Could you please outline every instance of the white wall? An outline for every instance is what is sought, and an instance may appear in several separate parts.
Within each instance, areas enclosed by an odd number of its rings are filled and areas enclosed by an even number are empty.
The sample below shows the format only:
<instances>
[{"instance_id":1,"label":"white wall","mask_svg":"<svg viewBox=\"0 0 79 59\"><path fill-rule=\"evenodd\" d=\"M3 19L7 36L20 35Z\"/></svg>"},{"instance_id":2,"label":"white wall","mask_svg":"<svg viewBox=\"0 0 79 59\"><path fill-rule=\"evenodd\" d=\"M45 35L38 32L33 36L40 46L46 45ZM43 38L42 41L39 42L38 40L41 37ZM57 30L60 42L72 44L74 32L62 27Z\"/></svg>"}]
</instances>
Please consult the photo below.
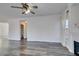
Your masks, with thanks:
<instances>
[{"instance_id":1,"label":"white wall","mask_svg":"<svg viewBox=\"0 0 79 59\"><path fill-rule=\"evenodd\" d=\"M20 26L19 28L20 24L19 25L20 21L21 20L23 20L27 19L28 23L28 24L27 28L28 27L27 31L27 35L28 41L39 41L52 42L60 42L60 15L51 15L47 16L41 16L33 17L25 18L23 19L24 18L14 19L10 19L8 20L9 26L9 39L12 40L20 40Z\"/></svg>"},{"instance_id":2,"label":"white wall","mask_svg":"<svg viewBox=\"0 0 79 59\"><path fill-rule=\"evenodd\" d=\"M78 42L79 42L79 5L74 5L76 6L72 5L68 7L69 11L69 19L68 17L69 21L69 39L66 39L62 34L62 37L64 37L61 41L62 45L68 48L70 52L74 53L74 40ZM66 20L65 19L65 16L62 17L64 17L62 21ZM77 26L74 25L77 24ZM64 31L63 34L65 33ZM62 29L63 29L63 28L62 27Z\"/></svg>"},{"instance_id":3,"label":"white wall","mask_svg":"<svg viewBox=\"0 0 79 59\"><path fill-rule=\"evenodd\" d=\"M40 41L53 42L60 42L60 16L58 15L52 15L50 16L45 16L33 17L28 19L28 31L27 35L28 37L28 41Z\"/></svg>"},{"instance_id":4,"label":"white wall","mask_svg":"<svg viewBox=\"0 0 79 59\"><path fill-rule=\"evenodd\" d=\"M8 19L9 27L9 39L12 40L20 40L20 21L17 19L10 19L9 21Z\"/></svg>"},{"instance_id":5,"label":"white wall","mask_svg":"<svg viewBox=\"0 0 79 59\"><path fill-rule=\"evenodd\" d=\"M4 16L4 19L1 19L0 17L0 22L8 23L9 25L9 40L20 40L20 31L19 24L19 20L17 19L7 19L6 17L6 20Z\"/></svg>"},{"instance_id":6,"label":"white wall","mask_svg":"<svg viewBox=\"0 0 79 59\"><path fill-rule=\"evenodd\" d=\"M65 45L65 23L66 17L65 12L64 12L61 17L60 20L61 18L61 39L60 40L62 45L65 47L66 43Z\"/></svg>"},{"instance_id":7,"label":"white wall","mask_svg":"<svg viewBox=\"0 0 79 59\"><path fill-rule=\"evenodd\" d=\"M72 13L71 10L71 6L69 5L67 9L68 10L69 10L68 18L67 19L66 16L66 11L65 11L61 20L62 24L61 31L62 29L61 34L62 32L62 37L61 42L63 46L68 48L69 51L73 53L74 51L74 50L73 46L74 48L73 43L72 34L71 30L72 32L71 27L71 22L72 24L71 20L72 22L71 16L72 18L71 13ZM66 19L70 20L69 21L69 25L68 32L64 32L66 31L65 27L65 23Z\"/></svg>"},{"instance_id":8,"label":"white wall","mask_svg":"<svg viewBox=\"0 0 79 59\"><path fill-rule=\"evenodd\" d=\"M71 12L71 16L72 22L71 20L72 24L71 22L72 35L73 39L74 40L79 42L79 5L75 6L73 6L71 11L72 13ZM74 25L77 24L77 26Z\"/></svg>"},{"instance_id":9,"label":"white wall","mask_svg":"<svg viewBox=\"0 0 79 59\"><path fill-rule=\"evenodd\" d=\"M72 5L70 8L70 16L69 14L70 18L69 17L70 21L70 32L71 36L68 44L68 49L69 47L70 52L74 52L74 40L78 42L79 42L79 26L78 28L79 24L79 5ZM75 24L78 24L78 26L75 26Z\"/></svg>"}]
</instances>

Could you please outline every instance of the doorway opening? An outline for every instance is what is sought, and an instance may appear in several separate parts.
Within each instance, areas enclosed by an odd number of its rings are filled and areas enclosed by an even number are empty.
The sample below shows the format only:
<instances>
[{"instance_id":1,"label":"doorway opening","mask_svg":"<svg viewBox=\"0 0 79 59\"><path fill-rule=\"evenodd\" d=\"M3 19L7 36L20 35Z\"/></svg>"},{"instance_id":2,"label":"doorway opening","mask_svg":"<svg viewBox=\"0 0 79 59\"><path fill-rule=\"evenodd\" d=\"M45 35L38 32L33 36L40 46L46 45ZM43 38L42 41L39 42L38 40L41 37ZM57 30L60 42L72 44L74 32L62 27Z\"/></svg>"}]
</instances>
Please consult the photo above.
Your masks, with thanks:
<instances>
[{"instance_id":1,"label":"doorway opening","mask_svg":"<svg viewBox=\"0 0 79 59\"><path fill-rule=\"evenodd\" d=\"M25 20L21 20L20 23L20 39L21 41L26 40L27 40L27 21Z\"/></svg>"},{"instance_id":2,"label":"doorway opening","mask_svg":"<svg viewBox=\"0 0 79 59\"><path fill-rule=\"evenodd\" d=\"M22 56L26 55L27 49L27 45L26 47L27 41L27 21L25 20L21 20L20 23L20 54L21 56L24 55Z\"/></svg>"}]
</instances>

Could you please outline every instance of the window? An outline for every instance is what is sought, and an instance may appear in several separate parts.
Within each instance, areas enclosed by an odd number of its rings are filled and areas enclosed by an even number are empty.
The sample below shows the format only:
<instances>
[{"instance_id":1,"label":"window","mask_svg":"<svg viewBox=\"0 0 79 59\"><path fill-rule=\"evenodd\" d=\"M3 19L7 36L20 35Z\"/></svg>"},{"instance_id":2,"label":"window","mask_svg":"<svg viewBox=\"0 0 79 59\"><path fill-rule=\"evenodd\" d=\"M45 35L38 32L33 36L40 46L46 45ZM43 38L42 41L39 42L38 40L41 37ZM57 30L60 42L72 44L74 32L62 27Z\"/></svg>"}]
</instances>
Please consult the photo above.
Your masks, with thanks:
<instances>
[{"instance_id":1,"label":"window","mask_svg":"<svg viewBox=\"0 0 79 59\"><path fill-rule=\"evenodd\" d=\"M69 28L69 23L68 18L65 22L65 28Z\"/></svg>"}]
</instances>

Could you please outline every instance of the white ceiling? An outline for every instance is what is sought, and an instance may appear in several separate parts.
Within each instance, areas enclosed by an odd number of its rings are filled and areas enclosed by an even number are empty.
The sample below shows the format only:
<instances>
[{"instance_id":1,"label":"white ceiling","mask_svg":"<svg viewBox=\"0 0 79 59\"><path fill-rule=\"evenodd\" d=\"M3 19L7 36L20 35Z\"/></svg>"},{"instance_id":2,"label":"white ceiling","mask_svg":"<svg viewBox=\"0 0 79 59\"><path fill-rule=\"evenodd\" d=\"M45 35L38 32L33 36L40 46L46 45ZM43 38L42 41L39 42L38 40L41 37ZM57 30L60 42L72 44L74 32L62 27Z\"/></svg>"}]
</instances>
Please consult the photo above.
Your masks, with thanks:
<instances>
[{"instance_id":1,"label":"white ceiling","mask_svg":"<svg viewBox=\"0 0 79 59\"><path fill-rule=\"evenodd\" d=\"M22 15L21 12L22 10L14 8L9 7L12 6L21 6L21 4L19 3L0 3L0 16L6 17L19 18L27 17L36 16L42 16L47 15L58 14L62 12L67 8L67 4L65 3L37 3L32 5L37 5L38 7L38 9L34 9L34 12L37 14L33 15L30 13L27 15Z\"/></svg>"}]
</instances>

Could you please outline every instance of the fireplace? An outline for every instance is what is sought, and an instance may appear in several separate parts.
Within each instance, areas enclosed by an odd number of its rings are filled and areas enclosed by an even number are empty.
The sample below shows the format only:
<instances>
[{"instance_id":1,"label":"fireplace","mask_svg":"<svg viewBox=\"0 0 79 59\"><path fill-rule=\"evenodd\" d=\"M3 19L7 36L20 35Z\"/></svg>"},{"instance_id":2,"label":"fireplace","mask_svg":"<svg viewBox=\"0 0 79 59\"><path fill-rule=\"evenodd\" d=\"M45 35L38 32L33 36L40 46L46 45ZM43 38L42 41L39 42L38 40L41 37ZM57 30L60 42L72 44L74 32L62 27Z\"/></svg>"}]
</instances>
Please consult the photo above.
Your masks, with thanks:
<instances>
[{"instance_id":1,"label":"fireplace","mask_svg":"<svg viewBox=\"0 0 79 59\"><path fill-rule=\"evenodd\" d=\"M74 54L78 56L79 56L79 42L75 41L74 42Z\"/></svg>"}]
</instances>

